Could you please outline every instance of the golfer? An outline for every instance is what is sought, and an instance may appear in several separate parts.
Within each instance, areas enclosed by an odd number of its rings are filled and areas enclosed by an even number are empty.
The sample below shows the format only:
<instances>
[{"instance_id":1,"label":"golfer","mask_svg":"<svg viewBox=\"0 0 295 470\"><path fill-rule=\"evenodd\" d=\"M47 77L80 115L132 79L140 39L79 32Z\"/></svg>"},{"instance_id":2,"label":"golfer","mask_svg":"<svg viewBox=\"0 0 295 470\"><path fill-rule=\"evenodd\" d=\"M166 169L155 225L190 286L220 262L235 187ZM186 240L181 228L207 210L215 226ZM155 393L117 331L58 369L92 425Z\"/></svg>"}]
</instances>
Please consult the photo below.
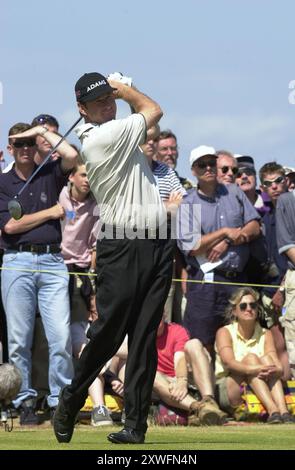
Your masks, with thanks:
<instances>
[{"instance_id":1,"label":"golfer","mask_svg":"<svg viewBox=\"0 0 295 470\"><path fill-rule=\"evenodd\" d=\"M156 124L163 114L158 104L137 90L120 82L109 81L99 73L87 73L76 82L75 91L79 110L86 122L79 127L77 133L82 143L82 157L85 163L90 186L100 208L101 219L103 224L101 236L97 243L97 308L100 318L93 323L88 332L90 341L81 355L72 384L63 390L54 419L54 430L58 442L70 442L76 417L87 396L87 390L104 364L116 353L124 338L128 333L128 356L125 381L125 403L126 417L125 426L121 431L109 434L108 439L114 443L144 443L150 400L157 363L156 342L157 328L162 316L163 308L170 286L172 274L172 245L168 237L162 238L162 229L165 224L166 214L154 178L144 155L137 147L145 142L147 129ZM116 119L116 99L122 99L134 109L135 113L124 119Z\"/></svg>"}]
</instances>

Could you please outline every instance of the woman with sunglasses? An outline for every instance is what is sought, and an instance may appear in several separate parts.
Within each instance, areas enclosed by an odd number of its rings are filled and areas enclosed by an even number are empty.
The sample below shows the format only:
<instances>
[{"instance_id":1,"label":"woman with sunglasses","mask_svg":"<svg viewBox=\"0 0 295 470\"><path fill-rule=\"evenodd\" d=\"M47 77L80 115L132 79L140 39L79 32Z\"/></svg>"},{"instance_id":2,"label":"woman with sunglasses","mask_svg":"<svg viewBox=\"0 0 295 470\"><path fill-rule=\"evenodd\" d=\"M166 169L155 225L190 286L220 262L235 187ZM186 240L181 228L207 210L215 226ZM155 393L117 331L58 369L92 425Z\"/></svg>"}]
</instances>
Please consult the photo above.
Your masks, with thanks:
<instances>
[{"instance_id":1,"label":"woman with sunglasses","mask_svg":"<svg viewBox=\"0 0 295 470\"><path fill-rule=\"evenodd\" d=\"M268 413L268 424L291 423L295 421L286 406L282 384L280 378L282 374L282 367L277 356L271 332L262 328L257 320L261 307L258 302L259 298L259 293L251 288L239 288L231 296L226 314L230 323L218 330L216 337L216 376L221 408L237 418L243 402L242 398L241 383L247 383L259 399Z\"/></svg>"}]
</instances>

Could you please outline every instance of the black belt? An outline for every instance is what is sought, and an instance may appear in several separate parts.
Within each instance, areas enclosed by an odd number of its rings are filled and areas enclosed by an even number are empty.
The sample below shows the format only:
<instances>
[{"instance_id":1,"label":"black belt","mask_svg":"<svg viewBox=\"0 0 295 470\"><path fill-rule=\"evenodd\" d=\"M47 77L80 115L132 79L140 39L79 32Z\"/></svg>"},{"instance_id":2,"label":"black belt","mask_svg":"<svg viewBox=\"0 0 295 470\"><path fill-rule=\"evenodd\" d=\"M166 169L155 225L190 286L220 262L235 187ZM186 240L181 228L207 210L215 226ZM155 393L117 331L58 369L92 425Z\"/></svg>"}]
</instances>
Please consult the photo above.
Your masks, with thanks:
<instances>
[{"instance_id":1,"label":"black belt","mask_svg":"<svg viewBox=\"0 0 295 470\"><path fill-rule=\"evenodd\" d=\"M103 224L100 233L99 238L114 239L119 239L128 238L128 234L134 233L135 237L133 238L146 239L169 239L171 236L171 227L168 223L166 229L162 226L154 228L149 228L127 227L119 227L121 226Z\"/></svg>"},{"instance_id":2,"label":"black belt","mask_svg":"<svg viewBox=\"0 0 295 470\"><path fill-rule=\"evenodd\" d=\"M214 273L217 274L218 274L226 278L231 279L237 278L241 273L239 272L234 271L230 271L214 270Z\"/></svg>"},{"instance_id":3,"label":"black belt","mask_svg":"<svg viewBox=\"0 0 295 470\"><path fill-rule=\"evenodd\" d=\"M61 249L59 244L21 244L17 246L11 246L7 249L15 250L21 252L28 252L40 254L58 253L62 250Z\"/></svg>"}]
</instances>

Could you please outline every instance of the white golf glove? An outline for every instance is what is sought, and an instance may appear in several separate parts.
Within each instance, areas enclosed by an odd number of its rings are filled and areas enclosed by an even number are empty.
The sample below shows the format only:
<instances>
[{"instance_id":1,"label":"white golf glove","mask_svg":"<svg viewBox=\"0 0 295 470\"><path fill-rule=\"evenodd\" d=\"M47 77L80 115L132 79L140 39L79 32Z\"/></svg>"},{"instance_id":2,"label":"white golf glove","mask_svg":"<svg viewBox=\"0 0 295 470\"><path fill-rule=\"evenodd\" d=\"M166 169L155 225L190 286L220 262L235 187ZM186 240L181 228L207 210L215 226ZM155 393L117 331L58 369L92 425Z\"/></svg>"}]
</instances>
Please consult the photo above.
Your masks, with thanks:
<instances>
[{"instance_id":1,"label":"white golf glove","mask_svg":"<svg viewBox=\"0 0 295 470\"><path fill-rule=\"evenodd\" d=\"M132 78L130 77L125 76L121 73L119 72L115 72L110 74L109 74L107 78L108 79L123 83L124 84L130 87L132 86Z\"/></svg>"}]
</instances>

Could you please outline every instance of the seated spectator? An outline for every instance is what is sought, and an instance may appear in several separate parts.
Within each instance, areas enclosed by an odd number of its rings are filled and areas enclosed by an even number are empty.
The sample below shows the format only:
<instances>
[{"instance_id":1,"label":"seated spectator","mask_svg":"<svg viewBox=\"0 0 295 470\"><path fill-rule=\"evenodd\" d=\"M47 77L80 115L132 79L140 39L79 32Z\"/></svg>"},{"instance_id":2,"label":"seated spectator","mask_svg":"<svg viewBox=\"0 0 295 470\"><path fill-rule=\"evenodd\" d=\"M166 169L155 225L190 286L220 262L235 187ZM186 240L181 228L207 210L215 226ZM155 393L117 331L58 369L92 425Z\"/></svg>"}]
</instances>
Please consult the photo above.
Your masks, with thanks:
<instances>
[{"instance_id":1,"label":"seated spectator","mask_svg":"<svg viewBox=\"0 0 295 470\"><path fill-rule=\"evenodd\" d=\"M258 292L250 288L239 288L231 296L227 313L230 324L219 329L216 336L216 375L221 408L233 415L237 412L242 402L241 384L246 381L268 412L267 422L271 424L290 423L294 421L286 406L282 384L280 379L283 373L281 364L277 355L271 332L262 328L257 320L260 310Z\"/></svg>"},{"instance_id":2,"label":"seated spectator","mask_svg":"<svg viewBox=\"0 0 295 470\"><path fill-rule=\"evenodd\" d=\"M220 411L216 403L214 405L208 400L199 402L192 396L188 392L188 371L186 361L186 356L184 351L185 345L189 338L187 331L180 325L172 323L166 323L163 316L158 329L157 345L158 359L158 365L153 389L156 394L166 405L188 411L190 413L189 424L194 425L217 425L222 424L225 414Z\"/></svg>"}]
</instances>

